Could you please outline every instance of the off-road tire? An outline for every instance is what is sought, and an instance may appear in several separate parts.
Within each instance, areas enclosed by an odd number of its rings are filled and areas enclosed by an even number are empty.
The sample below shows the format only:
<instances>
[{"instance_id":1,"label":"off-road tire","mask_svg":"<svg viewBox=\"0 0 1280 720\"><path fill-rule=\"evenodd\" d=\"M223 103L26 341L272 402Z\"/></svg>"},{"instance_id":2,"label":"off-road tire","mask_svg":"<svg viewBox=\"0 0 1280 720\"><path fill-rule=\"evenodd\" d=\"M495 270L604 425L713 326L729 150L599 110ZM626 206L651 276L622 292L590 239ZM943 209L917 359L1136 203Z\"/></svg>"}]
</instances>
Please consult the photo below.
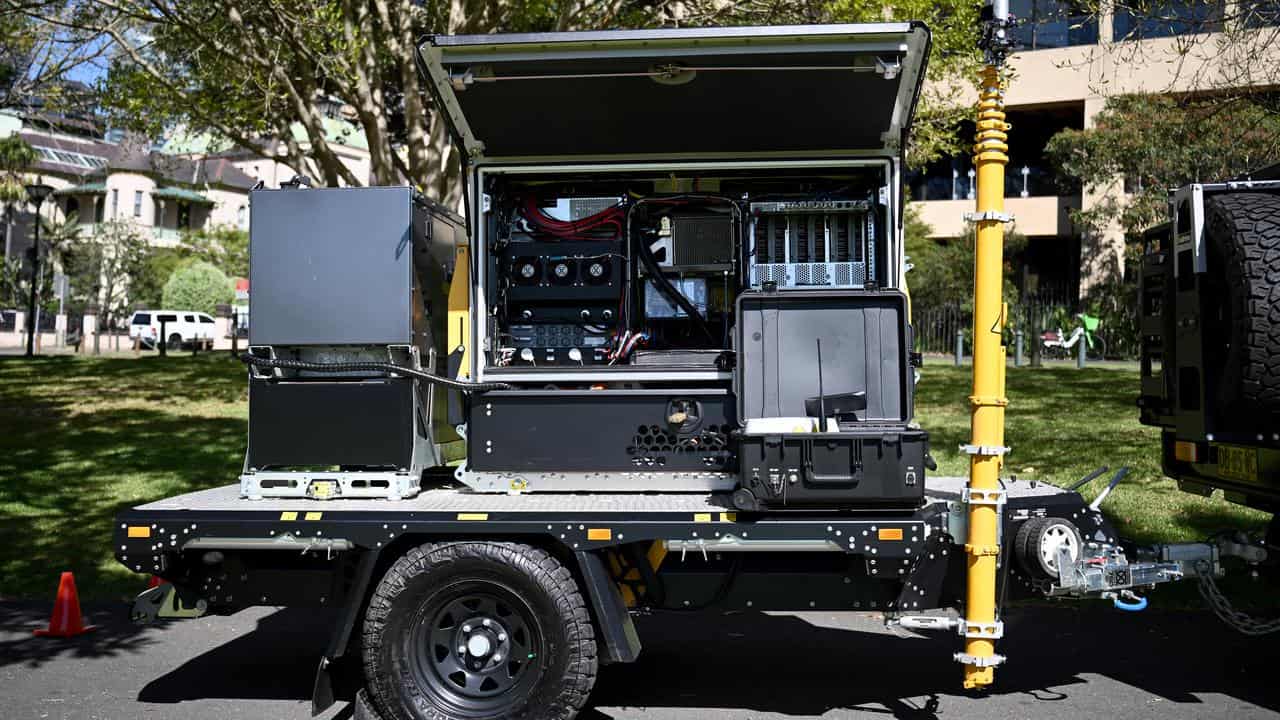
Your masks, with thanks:
<instances>
[{"instance_id":1,"label":"off-road tire","mask_svg":"<svg viewBox=\"0 0 1280 720\"><path fill-rule=\"evenodd\" d=\"M1077 553L1083 550L1083 541L1078 529L1069 521L1061 518L1045 517L1027 519L1021 526L1015 536L1013 548L1020 567L1033 581L1053 581L1058 579L1057 567L1047 564L1041 553L1041 540L1051 528L1062 527L1074 537Z\"/></svg>"},{"instance_id":2,"label":"off-road tire","mask_svg":"<svg viewBox=\"0 0 1280 720\"><path fill-rule=\"evenodd\" d=\"M1280 196L1254 193L1238 193L1209 198L1206 202L1205 234L1209 247L1211 286L1225 290L1225 325L1222 330L1225 345L1216 397L1221 407L1280 416Z\"/></svg>"},{"instance_id":3,"label":"off-road tire","mask_svg":"<svg viewBox=\"0 0 1280 720\"><path fill-rule=\"evenodd\" d=\"M571 720L585 704L597 674L597 650L591 620L582 595L570 571L548 552L516 542L432 542L409 550L388 569L371 596L363 626L363 660L370 698L384 720ZM414 639L437 628L433 609L458 588L478 588L520 599L536 646L522 672L535 674L531 678L521 675L521 685L510 687L484 708L466 707L467 701L450 698L459 691L430 669L432 649L428 648L427 671L421 659L414 661Z\"/></svg>"}]
</instances>

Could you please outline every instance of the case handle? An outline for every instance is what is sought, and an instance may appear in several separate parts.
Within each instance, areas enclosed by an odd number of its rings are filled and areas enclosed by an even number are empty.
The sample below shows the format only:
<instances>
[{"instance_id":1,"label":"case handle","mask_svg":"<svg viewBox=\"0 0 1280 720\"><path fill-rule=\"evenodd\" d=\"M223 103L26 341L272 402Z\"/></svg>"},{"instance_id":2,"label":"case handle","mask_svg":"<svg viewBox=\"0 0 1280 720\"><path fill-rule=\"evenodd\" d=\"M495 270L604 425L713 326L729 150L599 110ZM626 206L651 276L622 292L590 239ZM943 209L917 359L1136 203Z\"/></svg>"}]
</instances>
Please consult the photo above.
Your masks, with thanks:
<instances>
[{"instance_id":1,"label":"case handle","mask_svg":"<svg viewBox=\"0 0 1280 720\"><path fill-rule=\"evenodd\" d=\"M803 465L806 483L818 485L856 485L861 480L860 473L862 466L861 460L855 458L852 463L852 467L849 474L829 474L819 473L814 470L813 456L814 448L818 441L805 443L805 455Z\"/></svg>"}]
</instances>

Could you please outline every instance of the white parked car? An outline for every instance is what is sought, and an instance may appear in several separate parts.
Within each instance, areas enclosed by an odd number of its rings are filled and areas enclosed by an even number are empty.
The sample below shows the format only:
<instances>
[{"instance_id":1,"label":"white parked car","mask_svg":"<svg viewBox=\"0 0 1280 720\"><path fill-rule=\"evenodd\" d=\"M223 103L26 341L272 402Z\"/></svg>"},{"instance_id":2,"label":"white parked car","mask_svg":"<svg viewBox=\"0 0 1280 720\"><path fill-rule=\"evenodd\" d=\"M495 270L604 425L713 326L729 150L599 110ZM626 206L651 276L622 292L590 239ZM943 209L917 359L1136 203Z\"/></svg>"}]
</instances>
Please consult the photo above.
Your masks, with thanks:
<instances>
[{"instance_id":1,"label":"white parked car","mask_svg":"<svg viewBox=\"0 0 1280 720\"><path fill-rule=\"evenodd\" d=\"M131 317L129 328L130 339L139 338L144 347L154 347L162 337L168 348L176 350L199 343L208 350L213 348L215 321L211 316L200 312L176 310L137 310Z\"/></svg>"}]
</instances>

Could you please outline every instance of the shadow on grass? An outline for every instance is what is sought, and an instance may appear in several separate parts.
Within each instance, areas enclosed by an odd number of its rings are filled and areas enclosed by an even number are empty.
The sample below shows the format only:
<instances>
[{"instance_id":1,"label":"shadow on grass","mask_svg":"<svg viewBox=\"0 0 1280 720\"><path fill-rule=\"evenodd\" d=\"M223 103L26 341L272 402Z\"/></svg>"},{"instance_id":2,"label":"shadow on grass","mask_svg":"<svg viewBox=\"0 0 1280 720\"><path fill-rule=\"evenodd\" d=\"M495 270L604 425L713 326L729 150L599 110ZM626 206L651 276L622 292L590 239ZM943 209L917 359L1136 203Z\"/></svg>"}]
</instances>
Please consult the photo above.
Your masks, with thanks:
<instances>
[{"instance_id":1,"label":"shadow on grass","mask_svg":"<svg viewBox=\"0 0 1280 720\"><path fill-rule=\"evenodd\" d=\"M85 359L72 357L40 358L34 361L0 361L0 537L0 597L52 597L60 570L75 571L80 592L86 597L129 597L142 589L144 580L114 563L111 556L111 524L117 510L168 495L235 482L242 460L246 423L230 404L244 395L243 369L227 357L203 357ZM195 403L212 403L198 412L191 411ZM132 407L117 407L123 401L134 403ZM136 407L137 398L145 401L145 407Z\"/></svg>"},{"instance_id":2,"label":"shadow on grass","mask_svg":"<svg viewBox=\"0 0 1280 720\"><path fill-rule=\"evenodd\" d=\"M29 359L15 356L0 357L0 400L29 398L51 392L58 404L69 405L81 398L105 394L168 403L176 399L234 401L246 398L246 372L243 365L224 352L192 356L185 354L163 358L151 355L131 357L43 356ZM5 414L15 407L5 403L0 409Z\"/></svg>"}]
</instances>

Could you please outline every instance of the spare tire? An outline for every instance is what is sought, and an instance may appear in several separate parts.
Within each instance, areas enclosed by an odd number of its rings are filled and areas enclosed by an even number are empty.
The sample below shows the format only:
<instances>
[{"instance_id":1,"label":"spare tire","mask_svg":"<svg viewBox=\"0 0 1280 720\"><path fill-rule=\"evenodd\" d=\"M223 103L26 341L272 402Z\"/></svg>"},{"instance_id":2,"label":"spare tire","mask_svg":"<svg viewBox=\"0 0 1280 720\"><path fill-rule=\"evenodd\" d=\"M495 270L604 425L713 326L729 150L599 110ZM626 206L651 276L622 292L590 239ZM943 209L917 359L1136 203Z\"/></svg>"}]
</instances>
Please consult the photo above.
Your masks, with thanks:
<instances>
[{"instance_id":1,"label":"spare tire","mask_svg":"<svg viewBox=\"0 0 1280 720\"><path fill-rule=\"evenodd\" d=\"M1217 288L1225 294L1220 338L1225 345L1221 360L1217 397L1222 406L1280 416L1280 196L1256 193L1239 193L1207 198L1205 205L1206 218L1205 231L1210 261L1208 289ZM1213 332L1213 328L1205 327L1205 333Z\"/></svg>"}]
</instances>

